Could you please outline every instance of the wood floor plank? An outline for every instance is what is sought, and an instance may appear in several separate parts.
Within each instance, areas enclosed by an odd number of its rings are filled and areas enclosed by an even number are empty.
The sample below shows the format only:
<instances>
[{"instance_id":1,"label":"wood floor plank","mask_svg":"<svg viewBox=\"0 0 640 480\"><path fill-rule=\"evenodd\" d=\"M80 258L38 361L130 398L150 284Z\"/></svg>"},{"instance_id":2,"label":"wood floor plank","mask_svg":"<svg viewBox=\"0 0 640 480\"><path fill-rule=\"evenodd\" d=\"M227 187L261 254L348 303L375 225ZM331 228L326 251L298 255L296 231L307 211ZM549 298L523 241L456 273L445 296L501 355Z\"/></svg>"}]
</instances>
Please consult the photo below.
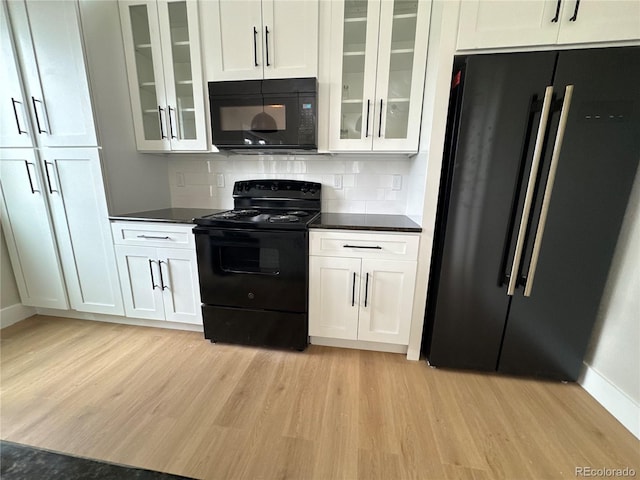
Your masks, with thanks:
<instances>
[{"instance_id":1,"label":"wood floor plank","mask_svg":"<svg viewBox=\"0 0 640 480\"><path fill-rule=\"evenodd\" d=\"M575 467L640 469L640 443L578 385L430 368L423 362L408 362L403 355L312 346L302 353L216 344L206 341L201 333L158 329L50 317L36 316L0 331L0 437L7 440L98 459L203 479L486 479L575 478Z\"/></svg>"}]
</instances>

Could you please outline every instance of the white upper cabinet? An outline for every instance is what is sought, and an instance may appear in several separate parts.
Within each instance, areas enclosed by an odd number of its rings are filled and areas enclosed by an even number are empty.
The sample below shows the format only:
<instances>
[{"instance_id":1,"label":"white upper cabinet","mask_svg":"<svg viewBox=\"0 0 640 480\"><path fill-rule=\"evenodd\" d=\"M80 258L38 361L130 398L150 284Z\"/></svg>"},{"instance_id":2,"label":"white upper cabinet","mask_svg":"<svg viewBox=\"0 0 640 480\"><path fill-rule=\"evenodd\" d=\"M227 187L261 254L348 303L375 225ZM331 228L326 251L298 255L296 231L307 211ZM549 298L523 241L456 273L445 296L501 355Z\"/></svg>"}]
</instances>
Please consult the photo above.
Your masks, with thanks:
<instances>
[{"instance_id":1,"label":"white upper cabinet","mask_svg":"<svg viewBox=\"0 0 640 480\"><path fill-rule=\"evenodd\" d=\"M25 102L25 97L22 90L19 68L13 47L13 41L7 16L3 4L0 8L0 50L2 66L0 73L0 147L33 147L33 141L27 118L28 112L28 106Z\"/></svg>"},{"instance_id":2,"label":"white upper cabinet","mask_svg":"<svg viewBox=\"0 0 640 480\"><path fill-rule=\"evenodd\" d=\"M532 0L524 1L472 0L461 0L459 29L457 46L458 50L484 48L547 45L607 41L632 40L640 38L640 0Z\"/></svg>"},{"instance_id":3,"label":"white upper cabinet","mask_svg":"<svg viewBox=\"0 0 640 480\"><path fill-rule=\"evenodd\" d=\"M201 19L207 80L212 81L275 78L317 77L318 57L318 35L319 5L317 0L209 0L201 2Z\"/></svg>"},{"instance_id":4,"label":"white upper cabinet","mask_svg":"<svg viewBox=\"0 0 640 480\"><path fill-rule=\"evenodd\" d=\"M0 212L7 245L22 303L29 306L63 309L68 309L68 304L63 273L56 245L55 235L46 204L46 187L38 167L34 149L11 149L1 148L0 153Z\"/></svg>"},{"instance_id":5,"label":"white upper cabinet","mask_svg":"<svg viewBox=\"0 0 640 480\"><path fill-rule=\"evenodd\" d=\"M84 61L84 55L77 6L75 2L26 0L7 2L9 17L14 37L18 61L5 58L11 55L11 42L7 42L7 31L6 18L2 22L2 44L3 60L8 61L8 71L3 73L1 95L3 127L6 119L8 101L12 112L14 107L16 111L12 130L29 131L33 128L32 138L37 138L38 145L53 147L80 146L98 146L91 104L91 99ZM9 138L3 133L1 146L30 146L33 140L26 145L25 134ZM23 97L15 87L15 76L13 69L20 64L25 93ZM5 91L5 82L14 83L14 89ZM28 111L31 121L31 126L25 120Z\"/></svg>"},{"instance_id":6,"label":"white upper cabinet","mask_svg":"<svg viewBox=\"0 0 640 480\"><path fill-rule=\"evenodd\" d=\"M204 96L200 55L199 31L197 3L192 1L156 0L141 1L126 0L119 3L136 140L138 149L142 151L202 151L207 149Z\"/></svg>"},{"instance_id":7,"label":"white upper cabinet","mask_svg":"<svg viewBox=\"0 0 640 480\"><path fill-rule=\"evenodd\" d=\"M333 51L331 65L329 150L334 151L371 151L416 152L418 145L428 38L428 28L431 2L414 0L345 0L332 3L331 39Z\"/></svg>"}]
</instances>

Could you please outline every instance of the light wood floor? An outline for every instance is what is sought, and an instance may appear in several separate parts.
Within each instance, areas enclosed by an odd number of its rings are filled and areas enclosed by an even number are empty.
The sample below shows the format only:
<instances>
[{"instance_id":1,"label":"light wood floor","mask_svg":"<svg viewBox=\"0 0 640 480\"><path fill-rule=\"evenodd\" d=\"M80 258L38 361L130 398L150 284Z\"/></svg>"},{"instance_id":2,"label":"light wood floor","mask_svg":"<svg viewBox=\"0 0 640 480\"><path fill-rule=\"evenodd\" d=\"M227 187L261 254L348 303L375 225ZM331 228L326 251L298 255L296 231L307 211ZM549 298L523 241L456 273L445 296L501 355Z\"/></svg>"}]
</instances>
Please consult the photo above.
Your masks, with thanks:
<instances>
[{"instance_id":1,"label":"light wood floor","mask_svg":"<svg viewBox=\"0 0 640 480\"><path fill-rule=\"evenodd\" d=\"M1 331L1 438L48 449L202 479L441 479L512 479L575 478L575 466L640 469L639 442L576 384L563 384L432 369L423 362L409 362L401 355L312 346L303 353L210 344L198 333L127 326L41 316L26 320Z\"/></svg>"}]
</instances>

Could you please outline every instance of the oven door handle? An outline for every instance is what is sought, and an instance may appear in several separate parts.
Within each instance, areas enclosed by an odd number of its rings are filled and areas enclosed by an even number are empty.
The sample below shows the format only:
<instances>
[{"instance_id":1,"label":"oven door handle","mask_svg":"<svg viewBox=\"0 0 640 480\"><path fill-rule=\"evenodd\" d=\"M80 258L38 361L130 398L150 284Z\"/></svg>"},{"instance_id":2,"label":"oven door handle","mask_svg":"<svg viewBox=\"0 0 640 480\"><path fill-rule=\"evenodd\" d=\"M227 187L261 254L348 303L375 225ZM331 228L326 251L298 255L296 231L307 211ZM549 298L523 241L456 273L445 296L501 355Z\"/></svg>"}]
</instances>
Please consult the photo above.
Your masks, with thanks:
<instances>
[{"instance_id":1,"label":"oven door handle","mask_svg":"<svg viewBox=\"0 0 640 480\"><path fill-rule=\"evenodd\" d=\"M275 276L280 275L280 271L272 272L263 272L249 271L230 269L221 268L222 271L226 273L239 274L247 274L258 275Z\"/></svg>"}]
</instances>

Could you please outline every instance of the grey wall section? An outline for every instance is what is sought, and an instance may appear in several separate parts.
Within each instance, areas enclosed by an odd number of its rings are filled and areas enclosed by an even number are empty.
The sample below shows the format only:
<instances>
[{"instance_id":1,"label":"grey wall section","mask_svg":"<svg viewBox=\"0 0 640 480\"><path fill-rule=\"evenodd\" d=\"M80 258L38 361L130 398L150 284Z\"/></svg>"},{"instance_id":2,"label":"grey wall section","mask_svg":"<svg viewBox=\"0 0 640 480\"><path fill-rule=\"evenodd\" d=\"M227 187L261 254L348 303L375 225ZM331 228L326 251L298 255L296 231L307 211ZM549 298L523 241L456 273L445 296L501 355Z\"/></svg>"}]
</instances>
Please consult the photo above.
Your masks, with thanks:
<instances>
[{"instance_id":1,"label":"grey wall section","mask_svg":"<svg viewBox=\"0 0 640 480\"><path fill-rule=\"evenodd\" d=\"M0 226L0 309L21 303L12 267L10 261L2 228Z\"/></svg>"},{"instance_id":2,"label":"grey wall section","mask_svg":"<svg viewBox=\"0 0 640 480\"><path fill-rule=\"evenodd\" d=\"M112 0L81 0L80 10L94 109L102 150L101 155L110 213L115 214L171 207L166 156L140 153L136 149L123 43L121 33L118 3Z\"/></svg>"},{"instance_id":3,"label":"grey wall section","mask_svg":"<svg viewBox=\"0 0 640 480\"><path fill-rule=\"evenodd\" d=\"M640 350L638 346L640 342L640 323L639 319L640 303L640 171L638 171L630 198L600 307L598 318L589 349L584 362L604 377L636 403L640 405Z\"/></svg>"}]
</instances>

